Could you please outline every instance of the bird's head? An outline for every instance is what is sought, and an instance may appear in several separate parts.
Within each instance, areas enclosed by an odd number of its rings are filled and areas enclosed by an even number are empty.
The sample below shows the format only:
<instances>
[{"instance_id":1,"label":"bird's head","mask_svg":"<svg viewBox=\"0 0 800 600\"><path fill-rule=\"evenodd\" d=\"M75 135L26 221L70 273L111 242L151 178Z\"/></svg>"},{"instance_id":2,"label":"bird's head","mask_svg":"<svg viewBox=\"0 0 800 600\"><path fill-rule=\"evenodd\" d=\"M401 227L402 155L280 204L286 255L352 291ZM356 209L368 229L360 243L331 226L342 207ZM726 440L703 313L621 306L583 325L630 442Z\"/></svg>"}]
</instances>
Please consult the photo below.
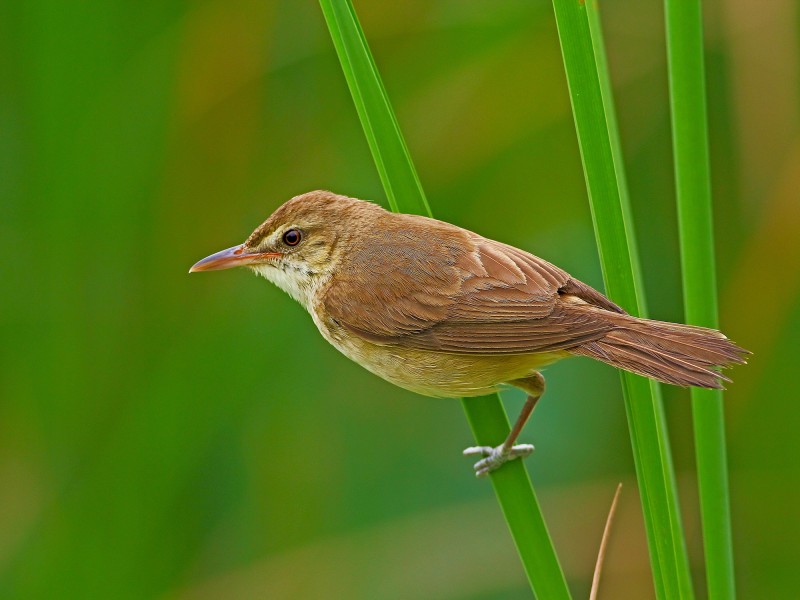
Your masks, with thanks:
<instances>
[{"instance_id":1,"label":"bird's head","mask_svg":"<svg viewBox=\"0 0 800 600\"><path fill-rule=\"evenodd\" d=\"M217 270L246 266L274 283L307 307L312 292L319 283L328 279L336 269L347 247L351 247L354 240L369 230L370 224L383 209L374 204L325 191L313 191L293 198L282 205L241 244L210 255L191 267L190 272Z\"/></svg>"}]
</instances>

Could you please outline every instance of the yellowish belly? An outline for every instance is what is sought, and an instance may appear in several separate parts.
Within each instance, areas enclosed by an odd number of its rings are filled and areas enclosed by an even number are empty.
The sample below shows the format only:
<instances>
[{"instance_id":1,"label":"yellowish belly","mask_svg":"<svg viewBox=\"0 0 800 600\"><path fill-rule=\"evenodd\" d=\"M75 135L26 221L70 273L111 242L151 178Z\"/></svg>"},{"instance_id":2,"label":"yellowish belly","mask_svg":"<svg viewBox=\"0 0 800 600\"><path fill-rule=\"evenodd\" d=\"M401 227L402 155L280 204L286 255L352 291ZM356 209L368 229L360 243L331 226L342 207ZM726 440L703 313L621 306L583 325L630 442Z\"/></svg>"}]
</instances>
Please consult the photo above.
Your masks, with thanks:
<instances>
[{"instance_id":1,"label":"yellowish belly","mask_svg":"<svg viewBox=\"0 0 800 600\"><path fill-rule=\"evenodd\" d=\"M467 397L484 395L497 391L501 384L524 378L545 366L569 355L563 352L517 355L474 355L450 354L393 347L376 347L376 351L370 353L369 357L345 354L375 374L401 387L423 395L438 397Z\"/></svg>"},{"instance_id":2,"label":"yellowish belly","mask_svg":"<svg viewBox=\"0 0 800 600\"><path fill-rule=\"evenodd\" d=\"M315 318L321 333L329 342L346 356L380 377L400 387L423 395L437 397L467 397L484 395L497 391L501 384L524 378L541 368L568 356L565 351L516 355L488 355L454 354L412 349L398 346L374 344L329 324L324 324Z\"/></svg>"}]
</instances>

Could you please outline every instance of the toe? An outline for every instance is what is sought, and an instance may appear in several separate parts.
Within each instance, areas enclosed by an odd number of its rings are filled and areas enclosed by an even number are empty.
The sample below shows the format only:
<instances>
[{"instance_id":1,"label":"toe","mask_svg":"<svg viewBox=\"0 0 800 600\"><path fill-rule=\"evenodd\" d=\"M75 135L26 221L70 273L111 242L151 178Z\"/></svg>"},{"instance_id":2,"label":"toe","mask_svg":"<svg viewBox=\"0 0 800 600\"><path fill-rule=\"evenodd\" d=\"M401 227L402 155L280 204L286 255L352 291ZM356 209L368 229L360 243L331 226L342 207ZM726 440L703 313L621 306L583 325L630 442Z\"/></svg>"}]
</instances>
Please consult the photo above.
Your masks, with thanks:
<instances>
[{"instance_id":1,"label":"toe","mask_svg":"<svg viewBox=\"0 0 800 600\"><path fill-rule=\"evenodd\" d=\"M496 466L490 457L489 457L475 463L474 468L476 477L480 478L485 477L492 471L496 468Z\"/></svg>"},{"instance_id":2,"label":"toe","mask_svg":"<svg viewBox=\"0 0 800 600\"><path fill-rule=\"evenodd\" d=\"M529 444L521 444L512 447L511 452L511 457L526 457L530 455L535 449L533 445Z\"/></svg>"},{"instance_id":3,"label":"toe","mask_svg":"<svg viewBox=\"0 0 800 600\"><path fill-rule=\"evenodd\" d=\"M476 469L475 474L477 478L483 478L487 477L492 470L492 469L488 467L480 469Z\"/></svg>"},{"instance_id":4,"label":"toe","mask_svg":"<svg viewBox=\"0 0 800 600\"><path fill-rule=\"evenodd\" d=\"M474 447L469 447L463 450L463 456L489 456L492 454L493 448L488 446L476 446Z\"/></svg>"}]
</instances>

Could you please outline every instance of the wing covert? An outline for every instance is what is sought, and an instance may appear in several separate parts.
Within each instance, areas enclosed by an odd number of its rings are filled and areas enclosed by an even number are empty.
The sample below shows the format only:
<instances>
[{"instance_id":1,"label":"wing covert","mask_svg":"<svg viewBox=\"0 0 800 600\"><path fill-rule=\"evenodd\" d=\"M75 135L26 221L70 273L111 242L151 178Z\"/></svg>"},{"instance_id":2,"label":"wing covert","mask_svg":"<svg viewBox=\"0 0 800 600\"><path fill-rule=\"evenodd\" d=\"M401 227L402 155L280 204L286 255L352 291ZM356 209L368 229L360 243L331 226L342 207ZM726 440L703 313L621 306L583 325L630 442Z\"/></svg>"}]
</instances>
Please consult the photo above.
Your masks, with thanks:
<instances>
[{"instance_id":1,"label":"wing covert","mask_svg":"<svg viewBox=\"0 0 800 600\"><path fill-rule=\"evenodd\" d=\"M569 311L561 300L558 291L574 281L564 270L521 250L486 238L436 220L437 227L432 233L428 222L423 230L407 226L401 239L390 234L382 248L382 259L379 265L363 252L355 251L331 282L322 299L325 309L337 323L359 336L375 343L453 353L488 354L515 354L565 349L603 336L610 326L585 311Z\"/></svg>"}]
</instances>

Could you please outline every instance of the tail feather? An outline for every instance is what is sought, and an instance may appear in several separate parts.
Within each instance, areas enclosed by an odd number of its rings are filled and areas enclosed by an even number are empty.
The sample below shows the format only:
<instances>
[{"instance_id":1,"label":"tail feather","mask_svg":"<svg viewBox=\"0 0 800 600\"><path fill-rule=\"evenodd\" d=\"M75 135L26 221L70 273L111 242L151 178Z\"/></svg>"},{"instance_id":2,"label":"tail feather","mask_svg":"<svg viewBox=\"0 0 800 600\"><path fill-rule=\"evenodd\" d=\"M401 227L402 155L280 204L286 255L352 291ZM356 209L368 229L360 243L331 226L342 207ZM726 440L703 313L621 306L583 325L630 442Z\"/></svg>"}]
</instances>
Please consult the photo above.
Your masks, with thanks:
<instances>
[{"instance_id":1,"label":"tail feather","mask_svg":"<svg viewBox=\"0 0 800 600\"><path fill-rule=\"evenodd\" d=\"M603 337L569 350L574 354L586 356L603 361L614 366L667 383L680 386L692 386L721 389L723 381L731 380L716 370L747 362L745 358L749 353L716 330L700 327L655 321L601 311L596 311L615 326Z\"/></svg>"}]
</instances>

